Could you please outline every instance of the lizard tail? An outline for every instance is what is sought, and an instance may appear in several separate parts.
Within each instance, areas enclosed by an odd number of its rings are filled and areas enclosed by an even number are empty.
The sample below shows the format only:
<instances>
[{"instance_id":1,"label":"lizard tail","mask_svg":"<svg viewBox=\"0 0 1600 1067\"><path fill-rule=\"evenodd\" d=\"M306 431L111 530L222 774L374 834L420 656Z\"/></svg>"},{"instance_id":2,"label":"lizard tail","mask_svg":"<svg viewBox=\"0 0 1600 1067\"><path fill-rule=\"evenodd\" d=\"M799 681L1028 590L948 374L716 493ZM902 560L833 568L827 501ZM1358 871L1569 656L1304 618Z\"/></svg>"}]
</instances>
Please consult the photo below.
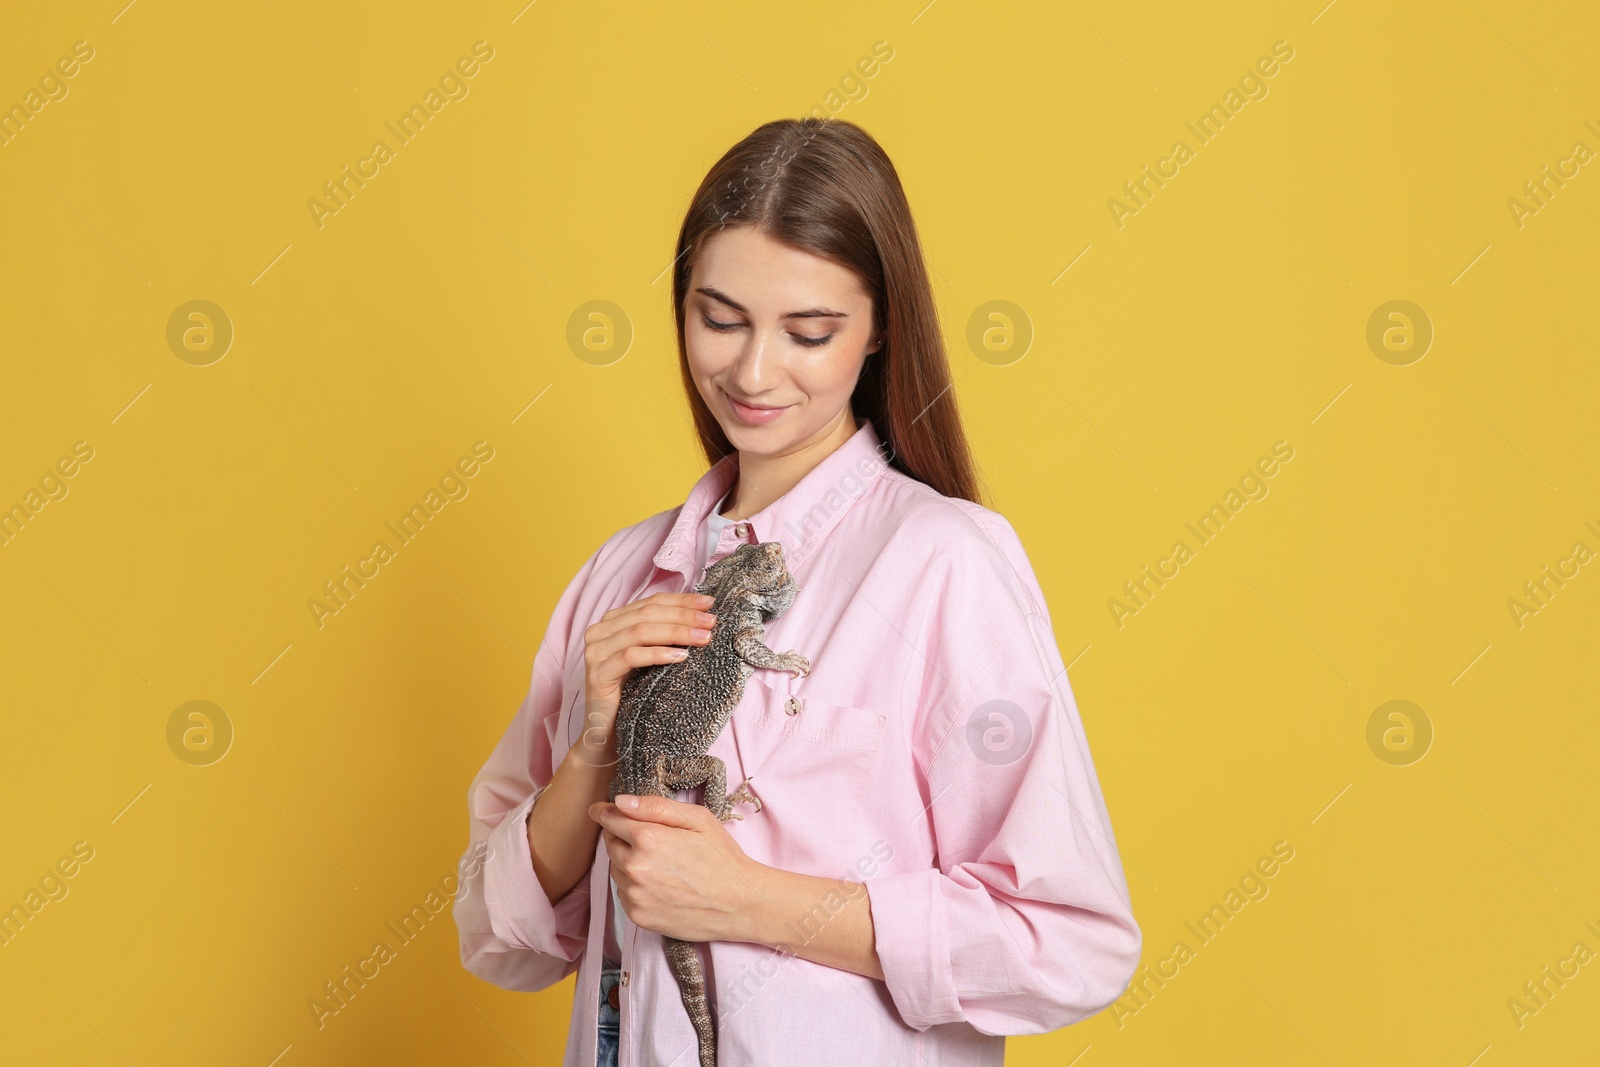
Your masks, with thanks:
<instances>
[{"instance_id":1,"label":"lizard tail","mask_svg":"<svg viewBox=\"0 0 1600 1067\"><path fill-rule=\"evenodd\" d=\"M694 943L663 936L670 968L679 987L682 998L698 1037L700 1067L716 1067L716 1051L712 1020L706 996L703 974Z\"/></svg>"}]
</instances>

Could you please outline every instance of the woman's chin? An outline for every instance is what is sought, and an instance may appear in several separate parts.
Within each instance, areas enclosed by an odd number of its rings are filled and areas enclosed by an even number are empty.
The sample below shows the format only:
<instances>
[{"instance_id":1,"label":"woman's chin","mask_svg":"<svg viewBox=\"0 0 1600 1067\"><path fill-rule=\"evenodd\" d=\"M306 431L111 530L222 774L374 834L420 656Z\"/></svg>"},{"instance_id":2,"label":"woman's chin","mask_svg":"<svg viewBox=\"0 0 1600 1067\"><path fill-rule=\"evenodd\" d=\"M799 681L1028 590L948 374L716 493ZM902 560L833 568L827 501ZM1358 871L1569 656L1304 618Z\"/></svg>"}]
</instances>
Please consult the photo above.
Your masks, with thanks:
<instances>
[{"instance_id":1,"label":"woman's chin","mask_svg":"<svg viewBox=\"0 0 1600 1067\"><path fill-rule=\"evenodd\" d=\"M750 427L733 419L722 424L723 432L735 450L750 455L765 455L775 453L781 449L786 432L775 427Z\"/></svg>"}]
</instances>

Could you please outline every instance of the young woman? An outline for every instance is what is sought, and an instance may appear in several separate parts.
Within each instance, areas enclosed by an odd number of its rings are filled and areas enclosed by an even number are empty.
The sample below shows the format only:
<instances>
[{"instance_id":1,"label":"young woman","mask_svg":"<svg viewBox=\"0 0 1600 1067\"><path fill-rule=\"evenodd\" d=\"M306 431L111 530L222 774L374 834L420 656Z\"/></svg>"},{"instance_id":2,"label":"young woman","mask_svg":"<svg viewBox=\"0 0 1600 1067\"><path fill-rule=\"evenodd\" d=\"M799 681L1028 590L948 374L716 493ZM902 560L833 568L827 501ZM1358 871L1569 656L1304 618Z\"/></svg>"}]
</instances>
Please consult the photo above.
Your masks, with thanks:
<instances>
[{"instance_id":1,"label":"young woman","mask_svg":"<svg viewBox=\"0 0 1600 1067\"><path fill-rule=\"evenodd\" d=\"M564 1065L694 1065L697 1039L666 960L662 935L699 943L720 1064L1001 1065L1005 1035L1046 1033L1102 1010L1126 988L1142 948L1110 823L1038 580L1011 524L980 504L928 280L906 197L891 162L870 135L849 122L808 118L766 123L732 148L703 180L680 232L673 293L683 382L710 467L680 505L614 533L581 568L555 607L525 701L469 790L471 840L455 911L466 969L507 989L537 991L579 973ZM635 667L672 661L709 638L709 599L692 593L706 566L746 543L778 541L800 591L789 610L766 625L765 644L810 658L809 674L757 668L711 752L760 799L723 824L687 789L675 797L606 798L617 755L612 729L622 678Z\"/></svg>"}]
</instances>

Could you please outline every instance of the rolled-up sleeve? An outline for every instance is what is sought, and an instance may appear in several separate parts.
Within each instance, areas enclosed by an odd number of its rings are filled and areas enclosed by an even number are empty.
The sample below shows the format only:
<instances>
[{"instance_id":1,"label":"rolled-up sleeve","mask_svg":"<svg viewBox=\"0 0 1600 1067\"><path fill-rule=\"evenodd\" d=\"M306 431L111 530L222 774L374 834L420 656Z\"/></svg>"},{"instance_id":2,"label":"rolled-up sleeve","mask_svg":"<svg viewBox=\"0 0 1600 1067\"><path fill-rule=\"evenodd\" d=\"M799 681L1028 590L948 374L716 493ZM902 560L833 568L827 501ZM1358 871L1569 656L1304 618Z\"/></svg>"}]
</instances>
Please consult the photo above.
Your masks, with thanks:
<instances>
[{"instance_id":1,"label":"rolled-up sleeve","mask_svg":"<svg viewBox=\"0 0 1600 1067\"><path fill-rule=\"evenodd\" d=\"M1142 942L1093 762L1039 586L1015 532L1001 516L988 512L974 517L972 535L951 538L924 572L931 592L922 652L926 670L916 703L912 750L928 806L922 814L936 854L935 865L915 870L896 863L866 880L878 954L889 993L905 1024L918 1029L960 1020L989 1035L1039 1034L1074 1023L1106 1008L1122 993L1137 966Z\"/></svg>"},{"instance_id":2,"label":"rolled-up sleeve","mask_svg":"<svg viewBox=\"0 0 1600 1067\"><path fill-rule=\"evenodd\" d=\"M458 868L458 887L453 907L463 965L470 973L509 990L538 991L576 971L585 944L590 915L588 873L553 906L535 875L527 832L530 810L549 784L566 748L555 746L556 731L567 699L582 699L564 688L565 658L578 600L599 554L585 563L559 600L535 659L529 691L511 723L468 789L470 842Z\"/></svg>"}]
</instances>

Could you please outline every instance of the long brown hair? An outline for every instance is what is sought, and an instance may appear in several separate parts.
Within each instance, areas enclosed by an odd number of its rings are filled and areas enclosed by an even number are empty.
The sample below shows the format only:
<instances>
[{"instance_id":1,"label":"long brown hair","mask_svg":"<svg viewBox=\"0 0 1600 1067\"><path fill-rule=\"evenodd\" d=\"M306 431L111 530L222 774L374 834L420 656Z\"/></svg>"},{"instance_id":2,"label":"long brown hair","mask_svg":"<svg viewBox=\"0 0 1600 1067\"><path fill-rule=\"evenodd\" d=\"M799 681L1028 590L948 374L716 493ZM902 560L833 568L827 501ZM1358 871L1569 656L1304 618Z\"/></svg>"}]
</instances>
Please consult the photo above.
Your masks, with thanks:
<instances>
[{"instance_id":1,"label":"long brown hair","mask_svg":"<svg viewBox=\"0 0 1600 1067\"><path fill-rule=\"evenodd\" d=\"M852 411L871 420L893 467L946 495L980 503L977 471L961 424L930 284L908 202L894 166L879 144L862 128L846 120L812 117L768 121L728 150L705 176L689 207L678 238L673 290L681 375L708 463L714 463L733 448L693 382L685 346L685 312L692 267L704 240L726 227L749 225L779 242L832 260L855 272L872 299L875 329L885 338L881 347L868 356L851 399Z\"/></svg>"}]
</instances>

